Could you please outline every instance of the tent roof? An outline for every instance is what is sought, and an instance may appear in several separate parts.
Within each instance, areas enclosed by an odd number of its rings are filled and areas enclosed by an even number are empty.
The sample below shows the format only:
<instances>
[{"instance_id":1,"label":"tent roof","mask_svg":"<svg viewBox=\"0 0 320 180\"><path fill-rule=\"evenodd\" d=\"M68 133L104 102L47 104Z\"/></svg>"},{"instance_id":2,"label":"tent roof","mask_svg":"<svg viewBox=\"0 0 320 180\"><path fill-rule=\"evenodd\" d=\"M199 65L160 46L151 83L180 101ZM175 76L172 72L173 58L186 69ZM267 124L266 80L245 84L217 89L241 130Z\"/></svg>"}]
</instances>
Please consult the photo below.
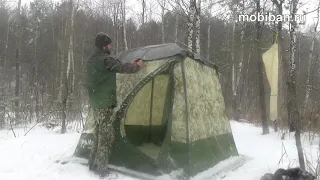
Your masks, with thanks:
<instances>
[{"instance_id":1,"label":"tent roof","mask_svg":"<svg viewBox=\"0 0 320 180\"><path fill-rule=\"evenodd\" d=\"M144 60L145 61L149 61L154 60L167 58L172 56L179 55L185 56L188 55L188 51L182 48L176 44L174 43L166 43L168 44L163 44L146 46L132 49L125 51L122 52L117 55L117 58L123 62L131 62L135 59L139 58Z\"/></svg>"},{"instance_id":2,"label":"tent roof","mask_svg":"<svg viewBox=\"0 0 320 180\"><path fill-rule=\"evenodd\" d=\"M166 44L152 45L135 48L120 52L121 53L117 54L116 58L125 63L129 63L136 59L140 58L141 59L145 61L150 61L168 58L176 55L187 56L191 57L192 59L202 64L218 70L216 65L209 61L201 58L202 57L198 54L193 53L179 46L178 44L174 43L164 43Z\"/></svg>"}]
</instances>

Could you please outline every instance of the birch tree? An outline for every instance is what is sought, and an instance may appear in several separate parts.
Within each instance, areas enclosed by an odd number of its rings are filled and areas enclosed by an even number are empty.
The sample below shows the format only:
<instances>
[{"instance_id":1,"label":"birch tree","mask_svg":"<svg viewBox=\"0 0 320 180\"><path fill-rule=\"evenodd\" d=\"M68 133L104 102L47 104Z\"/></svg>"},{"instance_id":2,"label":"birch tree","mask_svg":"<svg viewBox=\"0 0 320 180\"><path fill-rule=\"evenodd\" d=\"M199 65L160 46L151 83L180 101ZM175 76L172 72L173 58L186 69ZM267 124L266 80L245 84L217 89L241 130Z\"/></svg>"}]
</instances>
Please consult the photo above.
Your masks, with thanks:
<instances>
[{"instance_id":1,"label":"birch tree","mask_svg":"<svg viewBox=\"0 0 320 180\"><path fill-rule=\"evenodd\" d=\"M141 13L142 18L141 20L142 22L142 26L145 22L146 14L145 16L146 8L146 0L142 0L142 15Z\"/></svg>"},{"instance_id":2,"label":"birch tree","mask_svg":"<svg viewBox=\"0 0 320 180\"><path fill-rule=\"evenodd\" d=\"M164 20L165 16L164 18L165 13L166 3L167 0L162 0L157 2L160 4L161 8L161 21L162 19L161 27L161 42L164 43L165 41L165 30L164 26L165 18Z\"/></svg>"},{"instance_id":3,"label":"birch tree","mask_svg":"<svg viewBox=\"0 0 320 180\"><path fill-rule=\"evenodd\" d=\"M122 0L122 5L121 3L122 7L122 18L123 34L124 46L125 50L128 50L127 36L126 29L126 0Z\"/></svg>"},{"instance_id":4,"label":"birch tree","mask_svg":"<svg viewBox=\"0 0 320 180\"><path fill-rule=\"evenodd\" d=\"M312 41L310 49L308 61L307 68L307 73L306 86L306 90L304 99L302 107L302 113L301 113L303 118L302 119L306 118L306 111L309 100L310 92L311 88L310 79L311 72L311 68L313 57L313 53L315 48L315 44L317 40L317 30L319 22L320 4L320 0L318 5L317 12L317 19L314 25L314 27L312 35Z\"/></svg>"},{"instance_id":5,"label":"birch tree","mask_svg":"<svg viewBox=\"0 0 320 180\"><path fill-rule=\"evenodd\" d=\"M21 19L21 0L18 0L18 4L16 18L16 32L15 36L16 40L16 60L15 83L15 120L17 124L20 120L20 102L19 98L20 90L20 65L21 47L21 38L22 34Z\"/></svg>"},{"instance_id":6,"label":"birch tree","mask_svg":"<svg viewBox=\"0 0 320 180\"><path fill-rule=\"evenodd\" d=\"M35 2L31 4L32 11L31 11L33 19L31 25L29 26L33 27L33 30L32 31L34 36L33 37L31 40L32 43L33 41L34 51L34 55L31 76L32 80L30 82L30 88L33 90L31 90L35 95L35 107L36 117L36 121L39 122L39 82L38 84L39 81L38 76L39 78L39 74L38 67L39 69L38 56L39 52L38 51L38 40L40 36L40 20L41 18L39 17L41 12L40 11L41 6L40 8L39 2ZM30 108L30 113L32 112L32 108Z\"/></svg>"},{"instance_id":7,"label":"birch tree","mask_svg":"<svg viewBox=\"0 0 320 180\"><path fill-rule=\"evenodd\" d=\"M61 41L62 45L60 46L61 56L61 67L62 65L61 73L60 96L61 112L61 117L62 125L61 132L63 135L66 131L67 106L67 102L69 94L69 90L70 74L71 64L73 60L73 36L72 29L74 29L74 4L73 0L69 0L66 6L66 11L68 15L65 21L65 25L63 29L63 33L62 35L63 39ZM67 52L65 52L64 47L67 47ZM67 53L67 56L65 56L65 53Z\"/></svg>"},{"instance_id":8,"label":"birch tree","mask_svg":"<svg viewBox=\"0 0 320 180\"><path fill-rule=\"evenodd\" d=\"M296 32L297 26L297 22L295 18L297 13L298 0L292 0L290 4L290 13L291 17L293 17L290 22L290 48L289 69L288 90L288 107L287 105L288 111L288 118L294 122L296 146L297 147L299 163L301 169L305 170L305 165L302 147L301 142L301 123L300 114L297 105L297 100L296 85L297 81L296 76L296 57L297 37Z\"/></svg>"},{"instance_id":9,"label":"birch tree","mask_svg":"<svg viewBox=\"0 0 320 180\"><path fill-rule=\"evenodd\" d=\"M178 41L179 24L179 16L181 8L180 7L180 0L176 0L176 4L175 7L176 11L175 22L175 43L179 42Z\"/></svg>"},{"instance_id":10,"label":"birch tree","mask_svg":"<svg viewBox=\"0 0 320 180\"><path fill-rule=\"evenodd\" d=\"M207 37L208 37L207 40L208 38L207 45L207 59L210 59L210 48L211 40L210 42L211 34L211 12L213 5L213 3L212 3L210 4L209 5L207 10L208 12L207 11L208 17L208 22Z\"/></svg>"},{"instance_id":11,"label":"birch tree","mask_svg":"<svg viewBox=\"0 0 320 180\"><path fill-rule=\"evenodd\" d=\"M0 129L2 129L4 127L5 123L6 105L6 92L5 88L7 72L6 73L7 69L6 66L7 62L8 46L10 29L9 18L7 20L7 26L6 39L4 47L5 48L4 55L3 59L0 58L0 64L1 62L0 68L0 72L1 76L0 81ZM0 7L2 11L5 11L5 5L6 1L3 2L1 1ZM1 68L2 66L2 70Z\"/></svg>"},{"instance_id":12,"label":"birch tree","mask_svg":"<svg viewBox=\"0 0 320 180\"><path fill-rule=\"evenodd\" d=\"M198 53L200 55L201 48L200 39L201 18L201 0L197 0L196 8L195 19L195 30L196 28L195 33L196 49L196 53Z\"/></svg>"},{"instance_id":13,"label":"birch tree","mask_svg":"<svg viewBox=\"0 0 320 180\"><path fill-rule=\"evenodd\" d=\"M242 73L244 59L245 51L245 43L244 39L245 37L246 21L242 21L244 22L241 22L241 31L240 40L241 48L239 61L237 66L238 68L237 72L236 85L235 84L236 88L235 87L236 94L240 94L240 89L241 89L240 85L240 81ZM236 105L237 118L239 118L239 114L241 109L241 102L240 98L241 96L235 100L238 100L238 103L237 101L235 107ZM242 14L245 14L245 0L242 0Z\"/></svg>"},{"instance_id":14,"label":"birch tree","mask_svg":"<svg viewBox=\"0 0 320 180\"><path fill-rule=\"evenodd\" d=\"M237 64L235 47L236 45L236 34L237 18L239 14L238 11L238 6L239 6L238 2L231 1L229 2L228 3L230 11L231 9L232 15L232 20L231 18L232 24L232 30L231 49L231 55L232 71L231 76L232 96L232 103L233 119L237 121L239 120L239 110L237 102L237 93L238 89L237 82ZM241 62L240 60L239 63Z\"/></svg>"},{"instance_id":15,"label":"birch tree","mask_svg":"<svg viewBox=\"0 0 320 180\"><path fill-rule=\"evenodd\" d=\"M196 12L196 0L190 0L188 15L188 36L187 43L189 51L193 52L193 43L194 27L194 23Z\"/></svg>"},{"instance_id":16,"label":"birch tree","mask_svg":"<svg viewBox=\"0 0 320 180\"><path fill-rule=\"evenodd\" d=\"M283 37L282 29L283 23L282 21L277 21L278 46L279 72L279 78L278 84L279 88L278 92L279 96L278 101L278 108L279 116L278 120L275 120L275 130L277 130L277 125L279 120L286 121L287 114L286 101L287 103L286 97L287 87L285 82L287 82L287 77L286 73L288 68L286 67L288 66L286 61L282 58ZM277 11L277 15L283 15L283 6L284 0L272 0L273 3L276 7ZM289 129L293 129L293 126L291 122L290 124L290 120L288 121Z\"/></svg>"},{"instance_id":17,"label":"birch tree","mask_svg":"<svg viewBox=\"0 0 320 180\"><path fill-rule=\"evenodd\" d=\"M267 116L265 99L264 80L264 78L263 80L264 75L263 71L264 67L262 59L262 53L261 44L263 27L262 26L262 22L260 22L257 18L256 23L256 32L257 30L256 39L256 43L257 55L258 65L259 93L260 107L262 122L262 130L263 130L262 134L269 134L269 130L267 122ZM261 13L261 7L260 0L255 0L256 2L256 15L258 18L258 14Z\"/></svg>"}]
</instances>

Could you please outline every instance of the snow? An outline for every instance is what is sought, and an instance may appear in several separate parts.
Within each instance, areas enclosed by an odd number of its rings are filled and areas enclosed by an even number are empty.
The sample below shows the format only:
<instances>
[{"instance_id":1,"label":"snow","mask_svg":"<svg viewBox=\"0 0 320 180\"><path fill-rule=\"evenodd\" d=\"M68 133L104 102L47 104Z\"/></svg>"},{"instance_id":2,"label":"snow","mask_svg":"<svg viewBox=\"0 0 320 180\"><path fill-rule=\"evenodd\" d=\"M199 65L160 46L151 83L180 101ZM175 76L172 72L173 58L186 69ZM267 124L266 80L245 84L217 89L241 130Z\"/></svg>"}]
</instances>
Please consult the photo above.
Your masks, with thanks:
<instances>
[{"instance_id":1,"label":"snow","mask_svg":"<svg viewBox=\"0 0 320 180\"><path fill-rule=\"evenodd\" d=\"M59 134L59 131L49 130L38 125L25 136L24 135L27 129L23 128L14 129L16 136L16 139L10 129L0 131L0 180L96 180L101 179L89 171L87 167L78 163L70 163L63 165L54 162L58 160L70 157L73 153L81 133L69 132L65 134ZM218 180L222 179L227 180L243 179L250 180L257 180L264 174L269 172L273 173L276 169L281 168L295 167L298 165L297 154L294 138L294 134L285 136L285 140L281 140L281 134L272 131L267 135L261 135L262 131L260 127L256 127L250 124L231 121L232 129L238 151L242 155L249 158L244 165L232 171L227 171L211 176L210 175L217 171L221 171L221 167L237 159L236 157L232 157L216 166L204 172L199 174L192 179L196 180L205 179ZM303 148L307 161L312 163L314 167L317 165L319 140L317 137L310 143L306 135L303 139ZM171 179L181 173L177 171L158 179ZM117 179L134 180L133 178L118 174ZM112 179L117 176L114 174L106 179Z\"/></svg>"},{"instance_id":2,"label":"snow","mask_svg":"<svg viewBox=\"0 0 320 180\"><path fill-rule=\"evenodd\" d=\"M0 179L3 180L96 180L100 178L89 171L87 167L79 164L73 163L63 165L61 164L55 163L56 160L69 157L73 154L81 133L75 133L60 134L54 131L49 131L45 128L37 126L25 136L24 135L26 131L23 129L14 129L17 137L16 139L10 130L0 131ZM134 180L132 178L119 175L118 178L126 180Z\"/></svg>"}]
</instances>

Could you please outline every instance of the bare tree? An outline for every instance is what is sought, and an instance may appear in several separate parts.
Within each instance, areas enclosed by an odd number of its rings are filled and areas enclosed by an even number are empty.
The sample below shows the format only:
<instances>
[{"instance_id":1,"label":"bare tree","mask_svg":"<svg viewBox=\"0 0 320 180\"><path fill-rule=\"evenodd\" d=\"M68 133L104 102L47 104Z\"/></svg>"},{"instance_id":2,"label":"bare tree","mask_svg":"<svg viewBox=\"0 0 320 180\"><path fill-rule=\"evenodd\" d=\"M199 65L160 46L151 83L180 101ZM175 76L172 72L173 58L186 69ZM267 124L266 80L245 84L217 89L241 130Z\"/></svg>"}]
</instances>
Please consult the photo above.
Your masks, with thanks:
<instances>
[{"instance_id":1,"label":"bare tree","mask_svg":"<svg viewBox=\"0 0 320 180\"><path fill-rule=\"evenodd\" d=\"M233 116L232 118L237 121L239 120L239 107L237 99L238 99L238 85L237 80L240 74L241 73L237 73L238 65L237 67L236 50L236 34L237 18L239 13L238 10L238 6L239 6L238 2L231 1L229 2L228 3L230 11L231 9L232 17L232 32L231 49L230 54L231 52L232 73L231 74L232 82L231 80L232 92L232 106ZM239 61L239 65L241 62L242 61Z\"/></svg>"},{"instance_id":2,"label":"bare tree","mask_svg":"<svg viewBox=\"0 0 320 180\"><path fill-rule=\"evenodd\" d=\"M121 3L122 7L122 18L123 34L124 46L125 50L128 50L127 36L126 29L126 0L122 0L122 5Z\"/></svg>"},{"instance_id":3,"label":"bare tree","mask_svg":"<svg viewBox=\"0 0 320 180\"><path fill-rule=\"evenodd\" d=\"M188 38L187 43L188 41L188 47L189 51L193 52L193 43L194 27L194 21L196 13L196 0L190 0L188 15Z\"/></svg>"},{"instance_id":4,"label":"bare tree","mask_svg":"<svg viewBox=\"0 0 320 180\"><path fill-rule=\"evenodd\" d=\"M61 64L62 68L61 72L60 97L61 109L62 107L61 113L61 117L62 125L61 132L62 134L66 132L66 128L67 108L67 102L69 94L69 88L70 77L71 68L72 63L74 54L73 49L73 35L72 31L74 28L74 20L75 6L73 0L69 0L66 6L66 11L68 15L67 19L66 17L65 25L63 29L63 33L62 46L60 46L60 48L62 52L60 58L61 56ZM67 52L62 48L67 47ZM65 57L65 53L67 53L67 57Z\"/></svg>"},{"instance_id":5,"label":"bare tree","mask_svg":"<svg viewBox=\"0 0 320 180\"><path fill-rule=\"evenodd\" d=\"M19 103L20 85L20 65L21 47L22 28L21 25L21 0L19 0L18 3L18 5L16 17L16 57L16 72L15 81L16 79L15 88L15 120L17 124L20 120L20 112Z\"/></svg>"},{"instance_id":6,"label":"bare tree","mask_svg":"<svg viewBox=\"0 0 320 180\"><path fill-rule=\"evenodd\" d=\"M237 66L238 68L237 72L236 87L236 94L239 94L240 96L240 97L237 98L238 102L236 102L237 119L238 117L239 119L239 114L241 110L241 102L240 98L241 96L240 91L241 90L240 85L240 81L242 73L243 67L244 58L245 52L245 40L244 42L245 35L246 23L244 20L241 25L241 33L240 40L241 48L239 61ZM242 14L245 14L245 10L246 6L245 5L245 0L242 0Z\"/></svg>"},{"instance_id":7,"label":"bare tree","mask_svg":"<svg viewBox=\"0 0 320 180\"><path fill-rule=\"evenodd\" d=\"M260 106L262 122L262 130L263 130L262 134L269 134L269 130L267 120L266 104L265 99L264 80L264 70L263 72L264 67L262 59L262 51L261 47L262 33L263 29L262 24L259 20L256 20L256 29L257 33L256 38L257 54L258 66L259 86L259 92ZM256 0L256 15L258 18L258 13L261 13L261 7L260 0Z\"/></svg>"},{"instance_id":8,"label":"bare tree","mask_svg":"<svg viewBox=\"0 0 320 180\"><path fill-rule=\"evenodd\" d=\"M145 20L146 16L145 14L146 10L146 0L142 0L142 25L145 24Z\"/></svg>"},{"instance_id":9,"label":"bare tree","mask_svg":"<svg viewBox=\"0 0 320 180\"><path fill-rule=\"evenodd\" d=\"M177 12L176 11L175 24L175 41L177 44L178 40L178 36L179 26L179 21L180 7L180 3L179 1L181 0L176 0L176 3L175 8Z\"/></svg>"},{"instance_id":10,"label":"bare tree","mask_svg":"<svg viewBox=\"0 0 320 180\"><path fill-rule=\"evenodd\" d=\"M0 83L1 83L0 88L0 130L5 124L6 105L6 93L5 88L7 72L6 63L7 65L8 47L9 38L10 28L9 19L8 17L7 24L7 29L6 36L5 47L4 56L2 60L0 57L1 62L0 69L1 70L3 71L0 71L1 76ZM4 8L6 1L2 2L1 7ZM2 70L1 68L2 66Z\"/></svg>"},{"instance_id":11,"label":"bare tree","mask_svg":"<svg viewBox=\"0 0 320 180\"><path fill-rule=\"evenodd\" d=\"M283 36L282 29L283 23L282 21L278 21L277 27L278 39L278 48L279 54L278 52L279 66L279 76L280 80L278 82L279 90L278 91L279 96L278 101L278 108L279 116L278 120L274 120L275 130L277 130L278 122L280 120L284 121L286 120L287 112L286 104L287 104L286 96L287 88L286 84L287 80L287 75L288 63L282 57L283 40ZM278 15L283 15L283 6L284 0L272 0L273 4L276 6ZM289 129L293 130L294 129L293 122L292 124L290 120L288 120Z\"/></svg>"},{"instance_id":12,"label":"bare tree","mask_svg":"<svg viewBox=\"0 0 320 180\"><path fill-rule=\"evenodd\" d=\"M165 16L166 2L168 0L162 0L157 2L160 4L161 8L161 21L162 19L161 28L161 40L163 44L165 41L165 32L164 28L165 30L164 25L165 20L164 17L165 19L164 14Z\"/></svg>"},{"instance_id":13,"label":"bare tree","mask_svg":"<svg viewBox=\"0 0 320 180\"><path fill-rule=\"evenodd\" d=\"M195 33L196 49L196 53L200 54L201 49L200 38L201 18L201 0L197 0L196 8L195 19Z\"/></svg>"},{"instance_id":14,"label":"bare tree","mask_svg":"<svg viewBox=\"0 0 320 180\"><path fill-rule=\"evenodd\" d=\"M288 118L295 122L295 137L298 154L299 163L301 168L305 171L305 165L302 147L301 142L301 123L300 114L297 105L297 101L296 84L297 80L296 75L296 57L297 51L296 53L297 41L297 34L296 36L297 23L295 18L292 18L290 22L290 59L289 70L288 91L288 97L287 95L288 101ZM297 12L298 0L292 0L290 4L291 8L290 13L291 17L295 17Z\"/></svg>"},{"instance_id":15,"label":"bare tree","mask_svg":"<svg viewBox=\"0 0 320 180\"><path fill-rule=\"evenodd\" d=\"M317 18L316 22L314 26L314 30L312 34L312 44L311 44L309 56L307 68L307 75L306 86L306 90L304 100L302 107L302 113L301 113L303 118L302 118L303 120L306 116L306 111L309 100L310 92L311 88L310 79L311 68L313 57L313 53L315 48L315 44L317 40L317 30L319 22L320 4L320 0L318 5L317 12Z\"/></svg>"}]
</instances>

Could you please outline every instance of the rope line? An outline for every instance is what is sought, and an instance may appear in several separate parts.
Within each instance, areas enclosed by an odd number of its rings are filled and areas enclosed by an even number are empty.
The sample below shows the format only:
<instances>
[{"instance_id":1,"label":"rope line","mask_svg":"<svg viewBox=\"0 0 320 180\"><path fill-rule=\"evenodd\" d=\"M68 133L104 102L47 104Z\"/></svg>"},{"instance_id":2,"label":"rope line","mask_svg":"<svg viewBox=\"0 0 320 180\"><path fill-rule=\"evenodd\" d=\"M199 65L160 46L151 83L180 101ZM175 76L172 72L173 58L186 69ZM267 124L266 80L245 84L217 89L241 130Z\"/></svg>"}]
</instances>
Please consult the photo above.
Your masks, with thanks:
<instances>
[{"instance_id":1,"label":"rope line","mask_svg":"<svg viewBox=\"0 0 320 180\"><path fill-rule=\"evenodd\" d=\"M42 174L43 176L43 173L55 164L56 164L57 160L58 161L65 155L73 148L78 144L78 142L76 143L70 148L66 151L60 156L58 157L60 158L58 158L45 169L40 173L33 178L34 179L35 179L41 176Z\"/></svg>"}]
</instances>

